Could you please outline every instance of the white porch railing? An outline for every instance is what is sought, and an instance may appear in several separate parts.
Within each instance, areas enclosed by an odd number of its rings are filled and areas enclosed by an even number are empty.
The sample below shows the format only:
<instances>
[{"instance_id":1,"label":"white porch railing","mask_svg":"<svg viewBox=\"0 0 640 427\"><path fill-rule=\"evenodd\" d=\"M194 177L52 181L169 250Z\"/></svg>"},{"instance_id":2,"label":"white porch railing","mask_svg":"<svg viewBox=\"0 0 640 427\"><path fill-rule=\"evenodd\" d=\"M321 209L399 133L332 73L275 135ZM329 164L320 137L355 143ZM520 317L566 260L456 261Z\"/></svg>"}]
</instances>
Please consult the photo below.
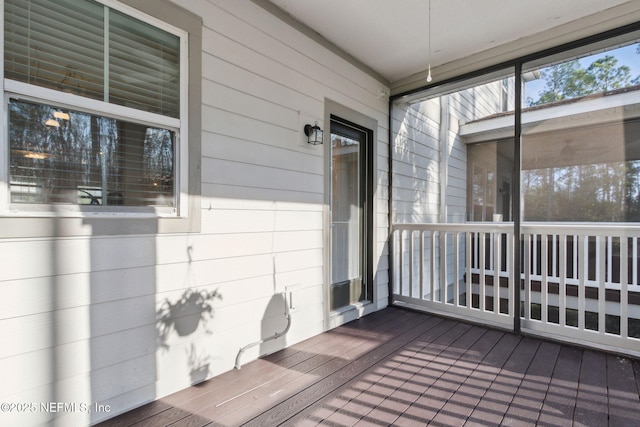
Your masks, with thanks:
<instances>
[{"instance_id":1,"label":"white porch railing","mask_svg":"<svg viewBox=\"0 0 640 427\"><path fill-rule=\"evenodd\" d=\"M640 266L639 261L640 227L626 225L585 225L526 223L522 226L520 287L521 328L524 332L633 355L640 356ZM513 225L509 223L469 223L465 224L397 224L393 226L394 252L393 303L505 328L513 328L514 305L513 300L515 282Z\"/></svg>"}]
</instances>

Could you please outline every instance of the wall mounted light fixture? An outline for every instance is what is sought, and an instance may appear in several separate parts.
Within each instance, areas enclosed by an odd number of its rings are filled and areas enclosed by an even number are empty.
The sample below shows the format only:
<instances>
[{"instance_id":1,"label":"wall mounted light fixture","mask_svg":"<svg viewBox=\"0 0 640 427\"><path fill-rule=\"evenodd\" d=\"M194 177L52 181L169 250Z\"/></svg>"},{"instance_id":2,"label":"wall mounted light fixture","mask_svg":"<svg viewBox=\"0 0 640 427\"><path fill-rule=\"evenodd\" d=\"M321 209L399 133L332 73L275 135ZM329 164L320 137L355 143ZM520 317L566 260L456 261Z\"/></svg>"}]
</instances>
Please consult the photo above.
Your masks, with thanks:
<instances>
[{"instance_id":1,"label":"wall mounted light fixture","mask_svg":"<svg viewBox=\"0 0 640 427\"><path fill-rule=\"evenodd\" d=\"M304 132L308 139L308 143L314 145L323 144L323 130L318 126L316 121L315 125L306 124L304 127Z\"/></svg>"}]
</instances>

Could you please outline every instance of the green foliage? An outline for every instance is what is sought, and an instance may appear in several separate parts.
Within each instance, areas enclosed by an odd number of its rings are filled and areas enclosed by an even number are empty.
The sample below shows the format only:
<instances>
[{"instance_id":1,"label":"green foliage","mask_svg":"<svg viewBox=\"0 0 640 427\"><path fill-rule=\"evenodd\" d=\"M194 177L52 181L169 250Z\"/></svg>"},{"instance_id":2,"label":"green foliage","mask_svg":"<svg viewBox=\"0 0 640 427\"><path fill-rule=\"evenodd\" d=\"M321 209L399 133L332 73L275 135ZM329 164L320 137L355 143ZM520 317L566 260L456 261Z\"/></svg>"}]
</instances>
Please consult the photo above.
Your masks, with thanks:
<instances>
[{"instance_id":1,"label":"green foliage","mask_svg":"<svg viewBox=\"0 0 640 427\"><path fill-rule=\"evenodd\" d=\"M528 105L539 105L561 100L571 96L574 90L572 86L577 75L582 71L579 62L576 60L554 65L541 70L541 76L545 81L545 90L540 93L539 99L535 101L530 100Z\"/></svg>"},{"instance_id":2,"label":"green foliage","mask_svg":"<svg viewBox=\"0 0 640 427\"><path fill-rule=\"evenodd\" d=\"M524 198L524 218L528 221L608 222L640 222L640 160L630 160L632 161L571 166L524 171L522 179Z\"/></svg>"},{"instance_id":3,"label":"green foliage","mask_svg":"<svg viewBox=\"0 0 640 427\"><path fill-rule=\"evenodd\" d=\"M623 88L637 83L640 77L632 80L630 67L623 65L618 66L618 60L611 54L592 62L586 69L581 66L578 60L574 60L550 66L540 70L541 76L545 81L545 88L536 100L529 97L527 101L528 106L542 105L547 103Z\"/></svg>"}]
</instances>

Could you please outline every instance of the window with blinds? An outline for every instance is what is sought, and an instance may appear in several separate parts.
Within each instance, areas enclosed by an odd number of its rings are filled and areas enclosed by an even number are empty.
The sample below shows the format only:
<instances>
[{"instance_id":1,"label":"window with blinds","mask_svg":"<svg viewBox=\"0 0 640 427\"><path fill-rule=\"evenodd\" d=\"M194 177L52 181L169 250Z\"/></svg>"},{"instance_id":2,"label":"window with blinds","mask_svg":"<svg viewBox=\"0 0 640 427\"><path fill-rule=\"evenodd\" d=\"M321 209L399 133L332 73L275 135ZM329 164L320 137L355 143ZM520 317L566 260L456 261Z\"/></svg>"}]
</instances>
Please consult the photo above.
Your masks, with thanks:
<instances>
[{"instance_id":1,"label":"window with blinds","mask_svg":"<svg viewBox=\"0 0 640 427\"><path fill-rule=\"evenodd\" d=\"M176 173L177 143L180 139L181 91L181 36L92 0L4 0L4 75L9 129L10 187L10 202L18 204L60 204L93 205L96 209L143 206L176 208ZM31 87L41 87L47 90L32 90Z\"/></svg>"}]
</instances>

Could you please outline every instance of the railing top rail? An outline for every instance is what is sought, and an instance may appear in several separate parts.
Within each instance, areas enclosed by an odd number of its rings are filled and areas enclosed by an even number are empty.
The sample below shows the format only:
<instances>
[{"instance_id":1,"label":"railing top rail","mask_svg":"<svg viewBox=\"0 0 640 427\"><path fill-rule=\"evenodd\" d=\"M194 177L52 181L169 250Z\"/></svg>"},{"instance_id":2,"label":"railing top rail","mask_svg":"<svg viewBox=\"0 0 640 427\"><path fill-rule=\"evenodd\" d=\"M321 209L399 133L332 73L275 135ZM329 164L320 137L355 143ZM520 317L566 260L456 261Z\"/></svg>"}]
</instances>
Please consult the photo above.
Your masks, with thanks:
<instances>
[{"instance_id":1,"label":"railing top rail","mask_svg":"<svg viewBox=\"0 0 640 427\"><path fill-rule=\"evenodd\" d=\"M640 223L555 223L533 222L524 222L521 226L522 234L576 235L603 236L634 237L640 237ZM499 233L512 232L514 225L512 222L468 222L466 223L397 223L392 225L392 230L437 231L480 232L494 232Z\"/></svg>"},{"instance_id":2,"label":"railing top rail","mask_svg":"<svg viewBox=\"0 0 640 427\"><path fill-rule=\"evenodd\" d=\"M475 232L479 231L492 232L508 232L513 231L513 223L504 222L498 223L492 223L488 222L486 223L417 223L395 224L392 225L392 230L408 230L425 231L429 230L438 231L446 231Z\"/></svg>"},{"instance_id":3,"label":"railing top rail","mask_svg":"<svg viewBox=\"0 0 640 427\"><path fill-rule=\"evenodd\" d=\"M640 236L640 223L553 223L531 222L526 222L522 224L522 232L528 234L543 234L568 235L612 236L629 237L636 237Z\"/></svg>"}]
</instances>

